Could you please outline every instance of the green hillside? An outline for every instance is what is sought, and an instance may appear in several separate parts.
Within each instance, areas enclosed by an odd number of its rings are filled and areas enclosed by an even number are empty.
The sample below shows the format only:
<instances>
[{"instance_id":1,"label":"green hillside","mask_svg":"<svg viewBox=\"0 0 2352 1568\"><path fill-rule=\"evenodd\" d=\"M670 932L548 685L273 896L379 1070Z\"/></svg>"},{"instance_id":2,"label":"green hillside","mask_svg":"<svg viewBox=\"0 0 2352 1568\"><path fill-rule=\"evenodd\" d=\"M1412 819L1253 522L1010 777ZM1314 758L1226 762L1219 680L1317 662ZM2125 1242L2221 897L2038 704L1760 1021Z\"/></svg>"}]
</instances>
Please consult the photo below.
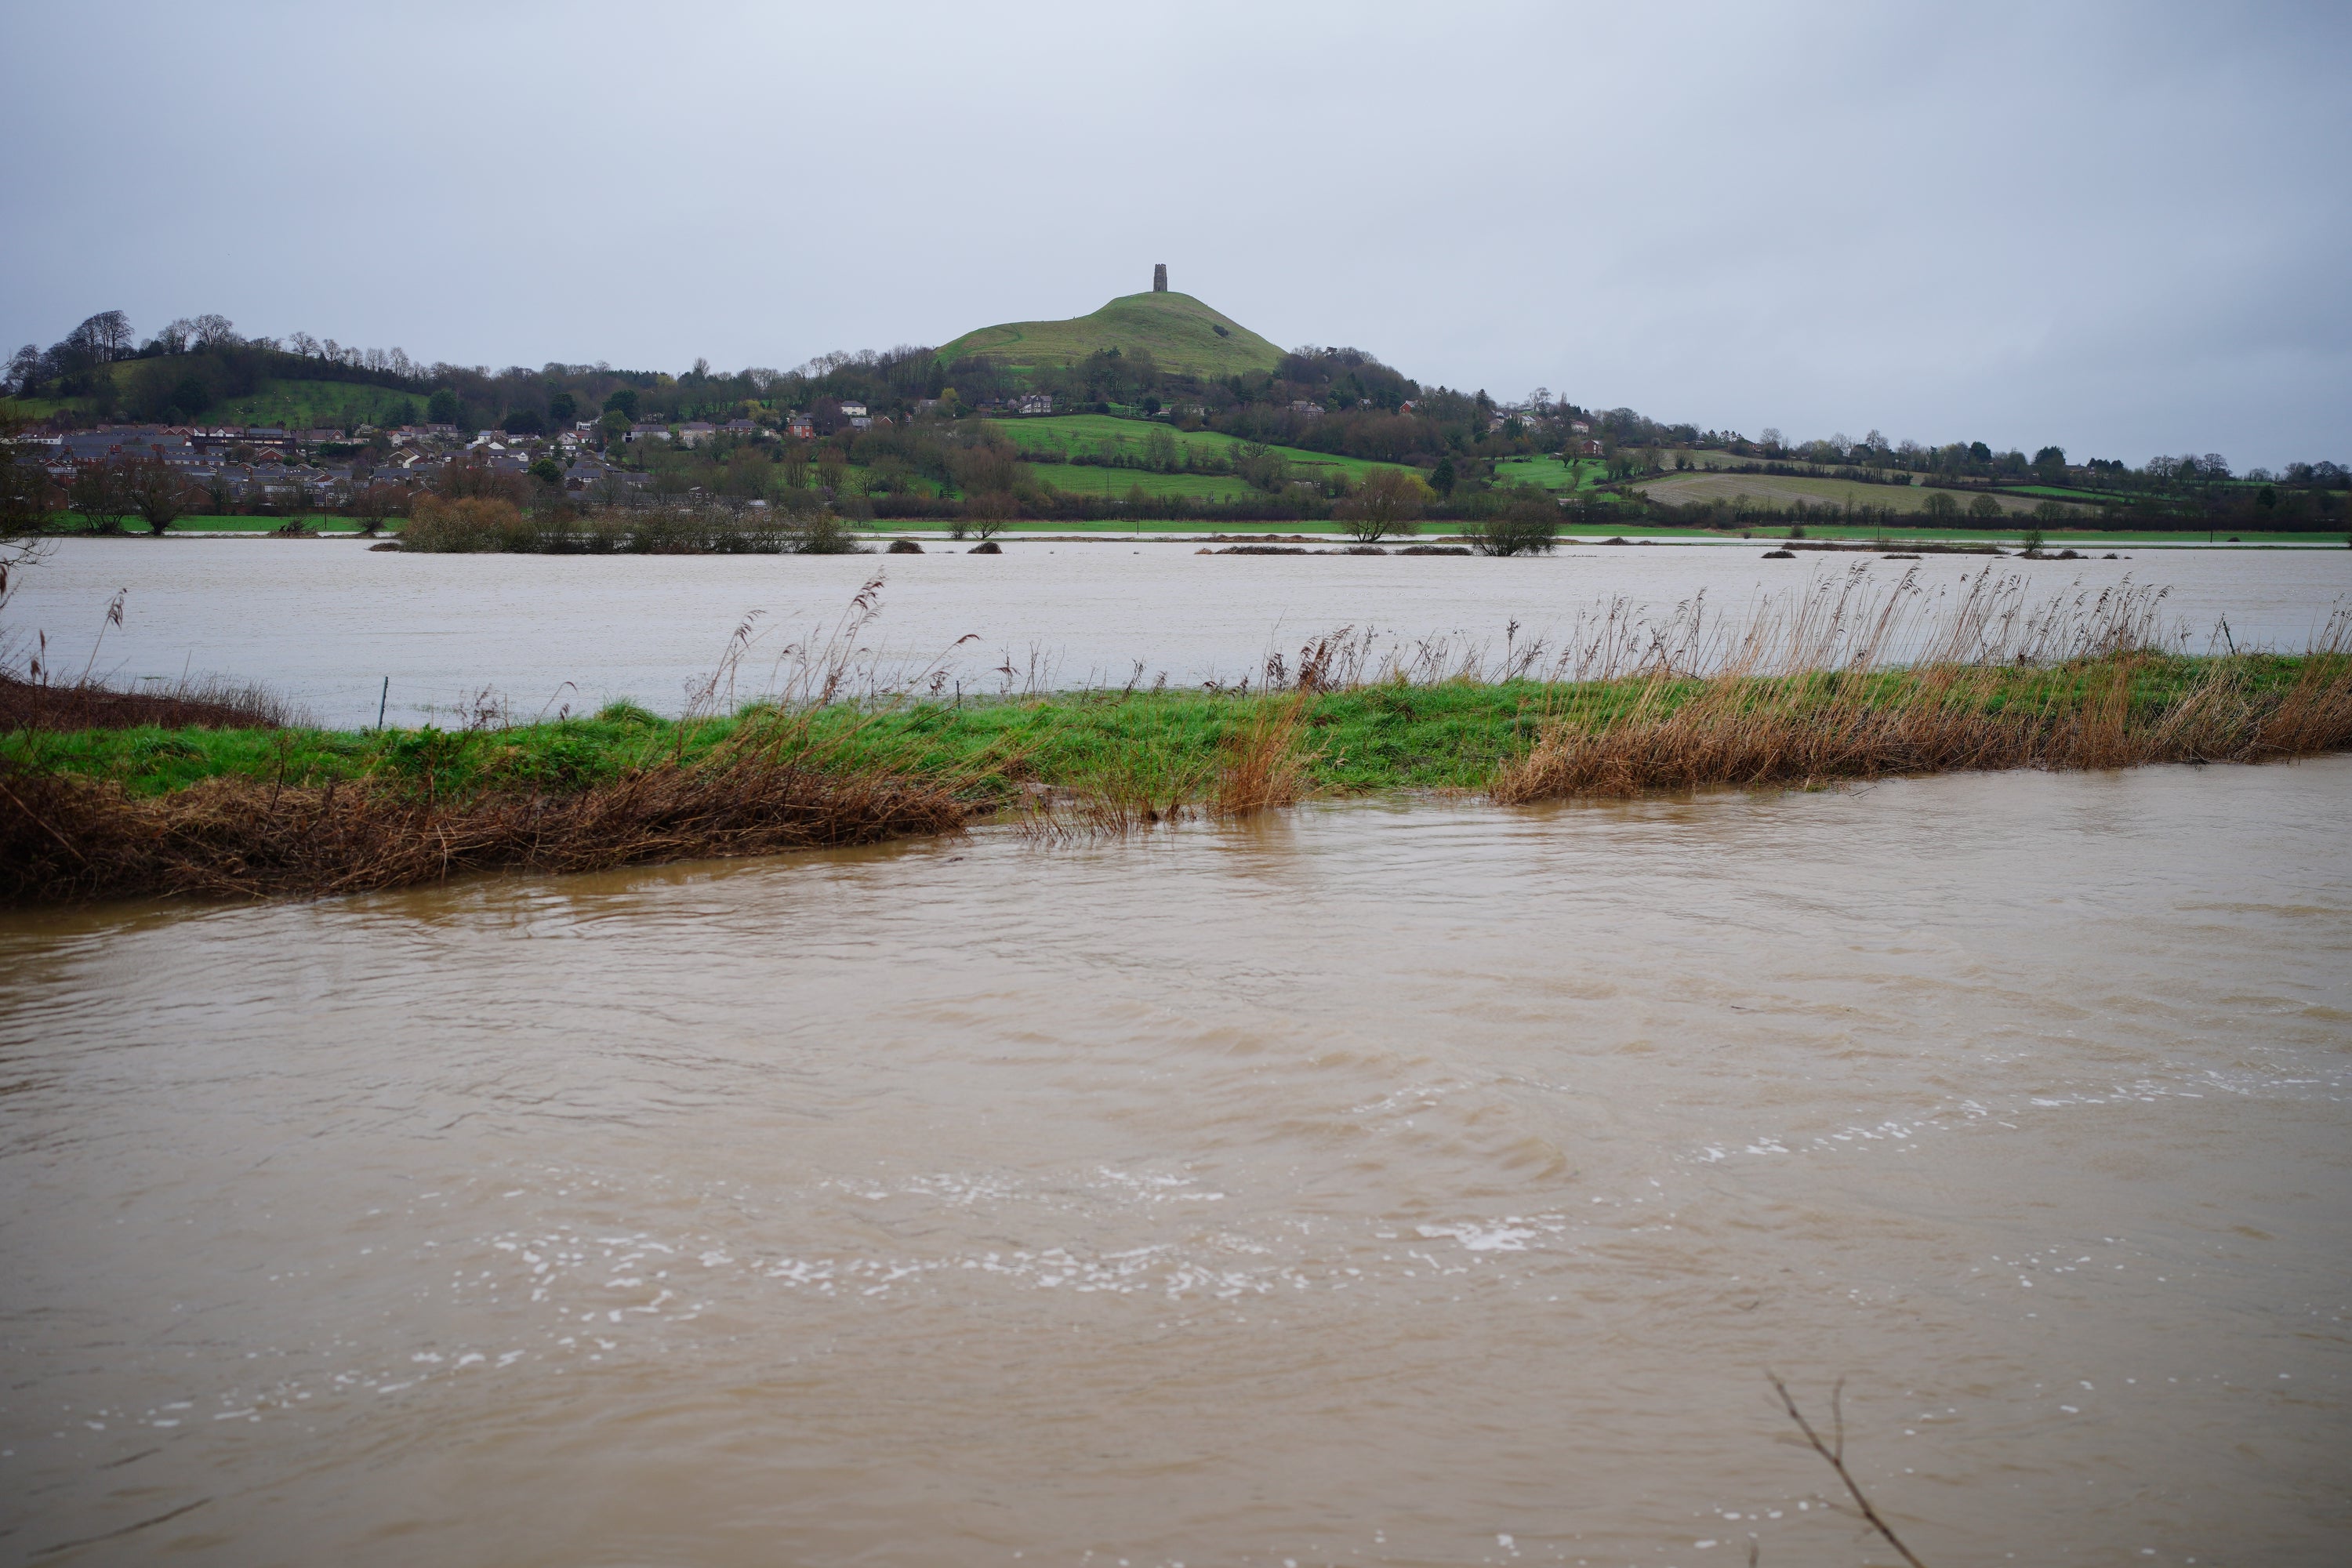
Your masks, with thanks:
<instances>
[{"instance_id":1,"label":"green hillside","mask_svg":"<svg viewBox=\"0 0 2352 1568\"><path fill-rule=\"evenodd\" d=\"M423 418L426 401L424 395L353 381L264 376L246 393L219 393L195 416L197 424L298 427L417 422ZM184 414L173 416L158 409L163 396L142 397L141 381L161 379L163 393L189 361L134 359L108 368L118 392L110 405L91 397L9 399L8 405L21 418L42 419L61 413L130 422L169 419L174 423L187 423Z\"/></svg>"},{"instance_id":2,"label":"green hillside","mask_svg":"<svg viewBox=\"0 0 2352 1568\"><path fill-rule=\"evenodd\" d=\"M1079 473L1117 475L1118 490L1139 475L1150 490L1152 475L1130 468L1068 465L1067 459L1075 455L1141 457L1155 431L1173 440L1178 448L1230 458L1239 444L1234 437L1206 430L1184 431L1160 423L1097 415L1028 417L998 421L994 426L1034 465L1076 468ZM1275 445L1268 449L1304 477L1310 477L1335 468L1359 483L1375 468L1404 466ZM1213 482L1246 491L1246 483L1212 475ZM1082 485L1063 487L1098 492L1102 481L1093 479Z\"/></svg>"},{"instance_id":3,"label":"green hillside","mask_svg":"<svg viewBox=\"0 0 2352 1568\"><path fill-rule=\"evenodd\" d=\"M961 336L939 351L942 363L982 354L1015 367L1075 362L1114 347L1125 354L1146 350L1162 369L1207 377L1274 371L1282 352L1274 344L1189 295L1173 292L1146 292L1115 299L1092 314L1065 321L1014 322L983 328Z\"/></svg>"},{"instance_id":4,"label":"green hillside","mask_svg":"<svg viewBox=\"0 0 2352 1568\"><path fill-rule=\"evenodd\" d=\"M422 420L426 399L418 395L364 384L272 379L249 395L224 399L201 416L205 424L303 427L365 423L383 425Z\"/></svg>"}]
</instances>

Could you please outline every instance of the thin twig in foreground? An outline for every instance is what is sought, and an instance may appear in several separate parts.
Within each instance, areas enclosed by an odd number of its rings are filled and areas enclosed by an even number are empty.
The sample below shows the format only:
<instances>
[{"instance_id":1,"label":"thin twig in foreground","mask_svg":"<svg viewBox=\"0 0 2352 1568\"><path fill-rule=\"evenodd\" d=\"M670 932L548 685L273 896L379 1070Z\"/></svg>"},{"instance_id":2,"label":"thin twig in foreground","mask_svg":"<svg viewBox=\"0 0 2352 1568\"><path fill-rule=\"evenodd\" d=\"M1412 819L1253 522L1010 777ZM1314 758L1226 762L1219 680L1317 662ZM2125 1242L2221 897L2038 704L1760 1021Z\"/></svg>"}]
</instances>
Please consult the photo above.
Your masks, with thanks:
<instances>
[{"instance_id":1,"label":"thin twig in foreground","mask_svg":"<svg viewBox=\"0 0 2352 1568\"><path fill-rule=\"evenodd\" d=\"M1848 1470L1843 1458L1844 1438L1842 1408L1843 1378L1833 1387L1832 1405L1833 1441L1826 1444L1799 1408L1783 1380L1768 1372L1768 1377L1790 1415L1813 1449L1832 1466L1853 1500L1862 1518L1893 1546L1911 1568L1925 1567L1878 1513Z\"/></svg>"}]
</instances>

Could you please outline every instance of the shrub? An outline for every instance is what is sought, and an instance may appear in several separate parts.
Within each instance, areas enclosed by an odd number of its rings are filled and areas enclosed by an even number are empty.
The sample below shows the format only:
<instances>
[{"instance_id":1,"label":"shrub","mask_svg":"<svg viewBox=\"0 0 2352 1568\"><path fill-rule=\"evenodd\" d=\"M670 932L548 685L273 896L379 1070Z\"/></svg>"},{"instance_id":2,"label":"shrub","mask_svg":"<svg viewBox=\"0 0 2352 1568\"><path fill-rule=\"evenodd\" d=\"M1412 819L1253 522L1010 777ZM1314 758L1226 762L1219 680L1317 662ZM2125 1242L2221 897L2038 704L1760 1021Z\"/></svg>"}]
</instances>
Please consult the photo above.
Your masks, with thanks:
<instances>
[{"instance_id":1,"label":"shrub","mask_svg":"<svg viewBox=\"0 0 2352 1568\"><path fill-rule=\"evenodd\" d=\"M1555 545L1560 523L1558 504L1546 500L1524 499L1515 500L1492 515L1471 525L1468 531L1479 552L1493 557L1549 552Z\"/></svg>"},{"instance_id":2,"label":"shrub","mask_svg":"<svg viewBox=\"0 0 2352 1568\"><path fill-rule=\"evenodd\" d=\"M427 493L415 499L411 518L401 537L408 549L441 552L535 550L538 536L512 501L501 498L475 496L450 500Z\"/></svg>"}]
</instances>

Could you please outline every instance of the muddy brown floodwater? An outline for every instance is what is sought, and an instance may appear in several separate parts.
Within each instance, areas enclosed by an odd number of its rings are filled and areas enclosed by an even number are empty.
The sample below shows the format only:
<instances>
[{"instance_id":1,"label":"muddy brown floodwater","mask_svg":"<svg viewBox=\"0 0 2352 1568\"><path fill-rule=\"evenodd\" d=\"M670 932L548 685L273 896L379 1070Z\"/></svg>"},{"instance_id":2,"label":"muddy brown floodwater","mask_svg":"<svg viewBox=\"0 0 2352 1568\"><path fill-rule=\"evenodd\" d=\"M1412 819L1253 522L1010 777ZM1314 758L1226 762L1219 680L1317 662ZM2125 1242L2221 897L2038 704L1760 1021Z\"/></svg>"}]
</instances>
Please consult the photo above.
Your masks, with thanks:
<instances>
[{"instance_id":1,"label":"muddy brown floodwater","mask_svg":"<svg viewBox=\"0 0 2352 1568\"><path fill-rule=\"evenodd\" d=\"M2352 758L2285 766L1979 777L1522 812L1440 802L1332 806L1095 847L1037 849L1002 831L899 847L251 908L120 907L0 920L0 1553L14 1562L230 1564L1574 1563L1696 1566L1880 1562L1772 1401L1770 1367L1820 1415L1842 1375L1854 1468L1927 1563L2341 1563L2352 1532Z\"/></svg>"}]
</instances>

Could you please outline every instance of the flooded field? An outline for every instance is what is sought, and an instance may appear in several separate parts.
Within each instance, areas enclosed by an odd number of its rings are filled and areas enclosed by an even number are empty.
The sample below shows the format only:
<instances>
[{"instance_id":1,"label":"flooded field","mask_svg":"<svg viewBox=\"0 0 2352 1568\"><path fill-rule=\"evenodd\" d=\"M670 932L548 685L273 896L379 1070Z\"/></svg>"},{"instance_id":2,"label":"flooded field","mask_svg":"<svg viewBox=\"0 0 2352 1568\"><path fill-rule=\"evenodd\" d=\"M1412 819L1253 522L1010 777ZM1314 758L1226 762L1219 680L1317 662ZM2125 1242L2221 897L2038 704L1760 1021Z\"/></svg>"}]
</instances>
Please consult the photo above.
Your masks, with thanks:
<instances>
[{"instance_id":1,"label":"flooded field","mask_svg":"<svg viewBox=\"0 0 2352 1568\"><path fill-rule=\"evenodd\" d=\"M1255 674L1266 655L1348 626L1398 640L1446 639L1454 653L1566 636L1616 600L1656 616L1703 598L1717 617L1738 618L1763 599L1859 567L1887 584L1914 570L1926 594L1948 593L1985 569L2023 578L2031 599L2097 593L2126 581L2169 588L2163 616L2189 637L2189 652L2271 645L2296 651L2352 589L2352 551L2117 551L2118 561L2036 562L1947 556L1907 562L1836 553L1765 562L1759 547L1567 546L1549 558L1202 556L1190 544L1011 541L1001 556L566 557L377 554L351 541L63 540L12 601L5 634L21 644L46 631L53 668L68 676L89 665L126 681L211 673L265 681L298 698L330 726L394 723L455 722L490 692L518 720L626 698L670 713L716 665L733 628L754 617L739 696L756 694L798 648L831 637L860 584L880 574L880 613L858 633L870 667L894 679L937 667L950 685L976 692L1166 679L1180 686ZM126 590L124 623L96 642L116 591Z\"/></svg>"},{"instance_id":2,"label":"flooded field","mask_svg":"<svg viewBox=\"0 0 2352 1568\"><path fill-rule=\"evenodd\" d=\"M2352 759L2286 766L1951 777L1863 788L1519 811L1428 801L1321 807L1087 848L1037 849L1002 831L905 847L250 908L126 907L0 917L1 1334L0 1558L47 1563L1569 1563L1733 1565L1881 1562L1770 1395L1769 1368L1819 1416L1841 1376L1854 1469L1926 1563L2340 1563L2352 1522ZM725 617L797 569L828 604L870 563L454 562L427 594L408 560L260 545L255 553L401 606L530 595L549 574L605 574L625 670L693 605ZM361 667L318 603L262 626L223 616L214 657L248 673ZM958 572L1017 570L1108 640L1108 592L1021 559L927 562L892 581L952 626ZM1197 570L1265 588L1265 563L1164 557L1133 567L1169 596L1127 616L1179 630L1213 609ZM1435 563L1585 595L1598 565ZM1358 587L1215 612L1363 616ZM593 641L586 611L547 588L559 652ZM2273 616L2284 638L2307 591L2281 580ZM399 635L429 648L457 603Z\"/></svg>"}]
</instances>

